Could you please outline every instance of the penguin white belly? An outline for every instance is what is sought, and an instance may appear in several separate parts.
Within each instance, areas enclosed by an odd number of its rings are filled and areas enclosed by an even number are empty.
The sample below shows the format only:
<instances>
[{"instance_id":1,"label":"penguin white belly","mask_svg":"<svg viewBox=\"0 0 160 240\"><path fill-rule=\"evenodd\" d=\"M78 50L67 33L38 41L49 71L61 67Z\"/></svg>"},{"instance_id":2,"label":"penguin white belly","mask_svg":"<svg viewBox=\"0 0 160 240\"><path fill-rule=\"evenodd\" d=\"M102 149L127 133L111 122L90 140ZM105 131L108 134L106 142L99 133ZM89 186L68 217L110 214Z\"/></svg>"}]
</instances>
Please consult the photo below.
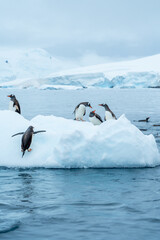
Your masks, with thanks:
<instances>
[{"instance_id":1,"label":"penguin white belly","mask_svg":"<svg viewBox=\"0 0 160 240\"><path fill-rule=\"evenodd\" d=\"M105 111L105 120L112 120L110 119L114 120L115 120L115 119L109 111Z\"/></svg>"},{"instance_id":2,"label":"penguin white belly","mask_svg":"<svg viewBox=\"0 0 160 240\"><path fill-rule=\"evenodd\" d=\"M90 123L91 121L93 125L100 125L102 123L99 119L94 116L95 117L89 117Z\"/></svg>"},{"instance_id":3,"label":"penguin white belly","mask_svg":"<svg viewBox=\"0 0 160 240\"><path fill-rule=\"evenodd\" d=\"M76 108L75 114L75 118L79 120L82 119L85 112L85 107L82 103L78 108L77 110Z\"/></svg>"},{"instance_id":4,"label":"penguin white belly","mask_svg":"<svg viewBox=\"0 0 160 240\"><path fill-rule=\"evenodd\" d=\"M13 106L14 102L13 104L13 101L10 101L9 104L9 110L14 111L15 113L16 110L16 106Z\"/></svg>"}]
</instances>

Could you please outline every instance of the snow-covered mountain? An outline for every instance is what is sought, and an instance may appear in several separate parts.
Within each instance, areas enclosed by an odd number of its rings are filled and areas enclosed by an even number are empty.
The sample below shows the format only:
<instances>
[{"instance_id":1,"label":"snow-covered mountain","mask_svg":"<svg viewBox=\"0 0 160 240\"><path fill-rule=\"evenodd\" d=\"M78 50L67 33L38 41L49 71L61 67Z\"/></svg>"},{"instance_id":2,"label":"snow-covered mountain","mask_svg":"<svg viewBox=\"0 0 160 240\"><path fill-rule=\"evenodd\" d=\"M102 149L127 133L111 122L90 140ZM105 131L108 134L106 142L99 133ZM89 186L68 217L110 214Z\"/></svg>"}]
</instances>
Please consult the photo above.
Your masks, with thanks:
<instances>
[{"instance_id":1,"label":"snow-covered mountain","mask_svg":"<svg viewBox=\"0 0 160 240\"><path fill-rule=\"evenodd\" d=\"M49 74L53 72L58 71L62 69L61 62L55 58L43 49L16 49L4 48L0 48L0 83L14 80L28 78L37 78L44 77Z\"/></svg>"},{"instance_id":2,"label":"snow-covered mountain","mask_svg":"<svg viewBox=\"0 0 160 240\"><path fill-rule=\"evenodd\" d=\"M43 89L73 89L93 87L111 88L115 87L122 88L135 88L160 87L160 54L135 60L102 64L92 66L77 68L66 70L64 65L61 61L54 58L43 49L32 49L27 51L17 50L7 50L0 51L0 87L29 88L31 87Z\"/></svg>"}]
</instances>

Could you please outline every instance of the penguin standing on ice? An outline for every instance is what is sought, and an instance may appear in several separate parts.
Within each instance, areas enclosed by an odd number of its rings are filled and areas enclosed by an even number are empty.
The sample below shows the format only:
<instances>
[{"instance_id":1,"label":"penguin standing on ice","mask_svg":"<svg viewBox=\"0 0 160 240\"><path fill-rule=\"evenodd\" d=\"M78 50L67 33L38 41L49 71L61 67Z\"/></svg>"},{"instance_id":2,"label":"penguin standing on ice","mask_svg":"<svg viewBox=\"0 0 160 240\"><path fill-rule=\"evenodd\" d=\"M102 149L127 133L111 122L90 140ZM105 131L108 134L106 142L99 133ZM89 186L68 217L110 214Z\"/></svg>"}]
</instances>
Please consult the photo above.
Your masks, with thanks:
<instances>
[{"instance_id":1,"label":"penguin standing on ice","mask_svg":"<svg viewBox=\"0 0 160 240\"><path fill-rule=\"evenodd\" d=\"M90 112L89 117L90 123L91 121L93 125L101 125L99 124L103 123L103 121L99 115L95 113L95 109L94 111Z\"/></svg>"},{"instance_id":2,"label":"penguin standing on ice","mask_svg":"<svg viewBox=\"0 0 160 240\"><path fill-rule=\"evenodd\" d=\"M26 150L28 150L29 153L32 149L29 148L31 144L32 140L33 134L41 133L42 132L47 132L44 130L42 130L34 132L33 128L35 127L31 126L24 132L22 132L12 135L12 137L23 134L22 139L21 145L22 157L24 156Z\"/></svg>"},{"instance_id":3,"label":"penguin standing on ice","mask_svg":"<svg viewBox=\"0 0 160 240\"><path fill-rule=\"evenodd\" d=\"M81 121L79 120L83 121L83 117L86 113L86 107L88 107L92 108L89 102L81 102L81 103L77 105L73 113L75 114L75 120L78 120Z\"/></svg>"},{"instance_id":4,"label":"penguin standing on ice","mask_svg":"<svg viewBox=\"0 0 160 240\"><path fill-rule=\"evenodd\" d=\"M104 119L105 121L110 119L115 120L117 119L115 115L110 109L107 104L99 104L99 106L101 106L105 108L105 115Z\"/></svg>"},{"instance_id":5,"label":"penguin standing on ice","mask_svg":"<svg viewBox=\"0 0 160 240\"><path fill-rule=\"evenodd\" d=\"M11 95L13 94L7 96L10 97L9 110L16 112L20 114L21 114L21 111L19 103L15 96L16 95Z\"/></svg>"}]
</instances>

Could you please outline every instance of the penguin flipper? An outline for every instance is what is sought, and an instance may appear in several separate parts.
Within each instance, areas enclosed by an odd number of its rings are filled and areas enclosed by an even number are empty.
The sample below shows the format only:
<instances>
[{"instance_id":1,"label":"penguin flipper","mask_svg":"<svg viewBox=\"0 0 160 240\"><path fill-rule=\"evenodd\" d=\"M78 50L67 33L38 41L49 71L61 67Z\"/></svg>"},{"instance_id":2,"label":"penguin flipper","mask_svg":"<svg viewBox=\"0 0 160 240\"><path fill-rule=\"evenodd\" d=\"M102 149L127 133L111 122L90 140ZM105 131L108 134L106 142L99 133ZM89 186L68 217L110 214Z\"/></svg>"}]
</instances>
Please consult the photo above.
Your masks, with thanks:
<instances>
[{"instance_id":1,"label":"penguin flipper","mask_svg":"<svg viewBox=\"0 0 160 240\"><path fill-rule=\"evenodd\" d=\"M20 115L21 113L21 111L19 103L17 100L15 100L13 106L14 108L15 106L16 110L15 112L19 113Z\"/></svg>"},{"instance_id":2,"label":"penguin flipper","mask_svg":"<svg viewBox=\"0 0 160 240\"><path fill-rule=\"evenodd\" d=\"M75 114L77 109L78 109L81 104L80 102L75 108L72 114Z\"/></svg>"},{"instance_id":3,"label":"penguin flipper","mask_svg":"<svg viewBox=\"0 0 160 240\"><path fill-rule=\"evenodd\" d=\"M22 132L12 135L12 137L19 135L25 134L23 133L25 132Z\"/></svg>"},{"instance_id":4,"label":"penguin flipper","mask_svg":"<svg viewBox=\"0 0 160 240\"><path fill-rule=\"evenodd\" d=\"M40 131L36 131L32 134L42 133L40 132L46 132L46 130L41 130Z\"/></svg>"},{"instance_id":5,"label":"penguin flipper","mask_svg":"<svg viewBox=\"0 0 160 240\"><path fill-rule=\"evenodd\" d=\"M110 110L111 113L113 118L115 118L116 121L117 119L114 113Z\"/></svg>"},{"instance_id":6,"label":"penguin flipper","mask_svg":"<svg viewBox=\"0 0 160 240\"><path fill-rule=\"evenodd\" d=\"M96 117L100 120L99 121L103 123L103 121L101 117L97 114L96 113Z\"/></svg>"}]
</instances>

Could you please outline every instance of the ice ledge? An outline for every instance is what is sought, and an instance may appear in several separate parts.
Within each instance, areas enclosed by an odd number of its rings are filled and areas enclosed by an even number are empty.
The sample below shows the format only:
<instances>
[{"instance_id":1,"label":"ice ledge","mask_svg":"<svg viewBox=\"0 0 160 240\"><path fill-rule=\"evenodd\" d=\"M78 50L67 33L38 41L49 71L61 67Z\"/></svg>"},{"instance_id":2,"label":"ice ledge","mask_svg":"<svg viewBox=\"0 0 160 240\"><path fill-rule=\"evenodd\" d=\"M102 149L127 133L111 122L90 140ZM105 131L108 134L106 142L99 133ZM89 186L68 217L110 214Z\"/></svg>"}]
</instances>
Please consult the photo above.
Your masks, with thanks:
<instances>
[{"instance_id":1,"label":"ice ledge","mask_svg":"<svg viewBox=\"0 0 160 240\"><path fill-rule=\"evenodd\" d=\"M13 81L1 82L0 85L1 88L35 88L43 90L49 89L52 90L59 90L63 89L66 90L74 90L94 87L103 88L147 88L151 87L156 88L160 87L160 74L155 72L129 72L123 75L118 75L114 77L111 79L109 79L108 75L103 73L95 73L79 74L67 75L48 77L44 78L26 79L18 79Z\"/></svg>"}]
</instances>

